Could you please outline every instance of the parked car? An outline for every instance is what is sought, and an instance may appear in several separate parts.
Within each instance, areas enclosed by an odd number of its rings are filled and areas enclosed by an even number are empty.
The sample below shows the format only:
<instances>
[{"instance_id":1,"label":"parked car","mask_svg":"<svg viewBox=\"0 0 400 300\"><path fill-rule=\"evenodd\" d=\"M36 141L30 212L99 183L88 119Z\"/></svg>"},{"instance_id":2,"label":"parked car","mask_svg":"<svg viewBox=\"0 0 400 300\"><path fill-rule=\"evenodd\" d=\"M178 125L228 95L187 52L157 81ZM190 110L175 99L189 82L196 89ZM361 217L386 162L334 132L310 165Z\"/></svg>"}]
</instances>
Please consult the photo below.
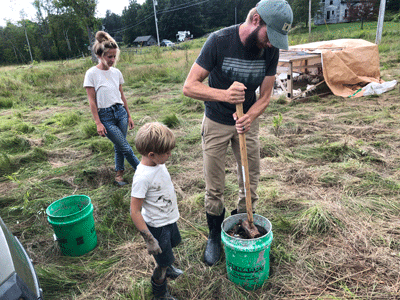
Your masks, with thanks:
<instances>
[{"instance_id":1,"label":"parked car","mask_svg":"<svg viewBox=\"0 0 400 300\"><path fill-rule=\"evenodd\" d=\"M20 241L10 231L0 217L0 252L1 256L0 261L0 299L13 300L18 300L22 299L27 300L43 300L42 290L40 287L38 278L31 260Z\"/></svg>"},{"instance_id":2,"label":"parked car","mask_svg":"<svg viewBox=\"0 0 400 300\"><path fill-rule=\"evenodd\" d=\"M165 47L172 47L176 44L171 41L166 39L163 39L160 44L160 46Z\"/></svg>"}]
</instances>

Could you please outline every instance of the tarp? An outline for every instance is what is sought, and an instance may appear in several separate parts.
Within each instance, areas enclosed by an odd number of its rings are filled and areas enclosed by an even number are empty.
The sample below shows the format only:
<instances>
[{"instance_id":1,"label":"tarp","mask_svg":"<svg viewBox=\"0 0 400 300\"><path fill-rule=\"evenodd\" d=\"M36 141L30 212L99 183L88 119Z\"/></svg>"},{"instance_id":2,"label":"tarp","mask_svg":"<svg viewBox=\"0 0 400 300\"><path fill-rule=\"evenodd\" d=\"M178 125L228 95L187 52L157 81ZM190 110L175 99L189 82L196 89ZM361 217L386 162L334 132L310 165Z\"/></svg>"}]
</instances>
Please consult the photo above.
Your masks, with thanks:
<instances>
[{"instance_id":1,"label":"tarp","mask_svg":"<svg viewBox=\"0 0 400 300\"><path fill-rule=\"evenodd\" d=\"M372 82L383 83L380 76L379 57L378 45L361 39L340 39L336 40L324 41L319 42L290 46L288 50L301 51L305 51L311 53L321 53L322 67L324 79L330 89L335 95L345 97L361 97L363 94L362 86L363 87Z\"/></svg>"}]
</instances>

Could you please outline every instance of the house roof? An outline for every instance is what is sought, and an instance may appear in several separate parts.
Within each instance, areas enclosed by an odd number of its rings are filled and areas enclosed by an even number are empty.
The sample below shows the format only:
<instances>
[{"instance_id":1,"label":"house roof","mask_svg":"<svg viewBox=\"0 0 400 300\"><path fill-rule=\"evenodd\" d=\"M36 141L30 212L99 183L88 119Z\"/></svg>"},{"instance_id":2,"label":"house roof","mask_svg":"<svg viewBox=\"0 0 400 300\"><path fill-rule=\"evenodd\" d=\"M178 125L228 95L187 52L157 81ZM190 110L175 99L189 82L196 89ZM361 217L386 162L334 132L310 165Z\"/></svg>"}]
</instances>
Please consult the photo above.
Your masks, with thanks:
<instances>
[{"instance_id":1,"label":"house roof","mask_svg":"<svg viewBox=\"0 0 400 300\"><path fill-rule=\"evenodd\" d=\"M150 35L146 36L140 36L135 39L134 42L144 42L148 41L153 37Z\"/></svg>"}]
</instances>

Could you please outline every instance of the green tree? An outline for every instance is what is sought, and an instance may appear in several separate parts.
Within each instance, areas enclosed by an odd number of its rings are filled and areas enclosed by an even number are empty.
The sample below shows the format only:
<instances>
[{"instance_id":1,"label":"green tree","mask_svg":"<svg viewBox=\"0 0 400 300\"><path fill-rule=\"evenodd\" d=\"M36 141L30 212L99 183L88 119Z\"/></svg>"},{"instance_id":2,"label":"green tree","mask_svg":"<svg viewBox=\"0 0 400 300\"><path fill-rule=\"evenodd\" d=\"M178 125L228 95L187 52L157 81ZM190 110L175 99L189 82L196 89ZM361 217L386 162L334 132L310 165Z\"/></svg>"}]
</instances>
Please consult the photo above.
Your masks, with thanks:
<instances>
[{"instance_id":1,"label":"green tree","mask_svg":"<svg viewBox=\"0 0 400 300\"><path fill-rule=\"evenodd\" d=\"M206 27L204 23L204 18L201 12L201 6L199 1L188 2L184 0L168 0L163 3L165 4L164 8L160 10L159 19L159 27L160 35L164 38L175 40L178 31L189 31L193 36L198 37L203 35Z\"/></svg>"},{"instance_id":2,"label":"green tree","mask_svg":"<svg viewBox=\"0 0 400 300\"><path fill-rule=\"evenodd\" d=\"M137 36L139 36L141 31L141 24L143 21L142 17L143 13L142 12L142 8L140 4L138 4L136 0L131 0L128 7L125 8L122 13L122 23L123 27L118 31L111 32L115 34L122 33L124 43L131 45Z\"/></svg>"},{"instance_id":3,"label":"green tree","mask_svg":"<svg viewBox=\"0 0 400 300\"><path fill-rule=\"evenodd\" d=\"M309 0L288 0L293 12L293 25L299 24L303 24L307 27L309 19ZM311 16L314 16L317 12L320 7L320 1L316 0L311 1Z\"/></svg>"},{"instance_id":4,"label":"green tree","mask_svg":"<svg viewBox=\"0 0 400 300\"><path fill-rule=\"evenodd\" d=\"M123 26L123 22L122 17L116 14L111 12L112 11L108 10L107 9L105 18L102 20L102 24L103 28L106 32L110 33L118 43L122 41L122 32L120 32L120 30Z\"/></svg>"},{"instance_id":5,"label":"green tree","mask_svg":"<svg viewBox=\"0 0 400 300\"><path fill-rule=\"evenodd\" d=\"M18 26L8 22L7 25L2 32L3 37L7 40L7 45L12 51L7 51L7 57L11 58L15 56L12 60L6 60L3 62L10 63L28 63L30 60L29 56L29 52L26 52L26 39L24 30L22 26ZM14 52L14 56L9 54Z\"/></svg>"},{"instance_id":6,"label":"green tree","mask_svg":"<svg viewBox=\"0 0 400 300\"><path fill-rule=\"evenodd\" d=\"M351 22L357 21L361 21L361 30L363 29L363 25L364 21L368 21L376 19L379 9L377 4L377 0L365 0L358 2L352 1L354 0L349 0L347 3L348 11L348 15L346 19Z\"/></svg>"},{"instance_id":7,"label":"green tree","mask_svg":"<svg viewBox=\"0 0 400 300\"><path fill-rule=\"evenodd\" d=\"M37 35L38 44L41 45L42 55L43 59L53 59L68 58L80 55L83 53L85 42L83 38L85 35L86 28L72 8L73 7L62 7L59 3L55 3L51 0L35 0L34 5L37 11L38 24L38 37Z\"/></svg>"},{"instance_id":8,"label":"green tree","mask_svg":"<svg viewBox=\"0 0 400 300\"><path fill-rule=\"evenodd\" d=\"M89 45L93 46L94 42L94 33L99 27L99 20L95 18L96 7L97 5L97 0L54 0L57 8L64 8L68 9L69 8L73 10L75 14L79 19L80 23L86 28L88 40ZM92 49L91 53L92 55L92 61L95 62L98 60Z\"/></svg>"},{"instance_id":9,"label":"green tree","mask_svg":"<svg viewBox=\"0 0 400 300\"><path fill-rule=\"evenodd\" d=\"M386 10L393 13L400 13L400 1L398 0L387 0L386 5Z\"/></svg>"}]
</instances>

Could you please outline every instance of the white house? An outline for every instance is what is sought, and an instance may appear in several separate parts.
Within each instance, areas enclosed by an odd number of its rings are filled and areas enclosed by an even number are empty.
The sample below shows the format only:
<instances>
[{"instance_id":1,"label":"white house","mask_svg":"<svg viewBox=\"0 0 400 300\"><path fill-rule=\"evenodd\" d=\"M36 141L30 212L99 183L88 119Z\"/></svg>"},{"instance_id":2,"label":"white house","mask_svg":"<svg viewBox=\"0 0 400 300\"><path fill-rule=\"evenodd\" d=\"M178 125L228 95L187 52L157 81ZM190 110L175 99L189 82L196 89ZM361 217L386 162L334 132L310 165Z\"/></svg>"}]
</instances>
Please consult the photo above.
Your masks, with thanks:
<instances>
[{"instance_id":1,"label":"white house","mask_svg":"<svg viewBox=\"0 0 400 300\"><path fill-rule=\"evenodd\" d=\"M314 24L317 25L337 23L348 22L346 19L348 15L348 6L346 1L340 0L320 0L321 7L314 19ZM356 3L359 1L353 1Z\"/></svg>"}]
</instances>

